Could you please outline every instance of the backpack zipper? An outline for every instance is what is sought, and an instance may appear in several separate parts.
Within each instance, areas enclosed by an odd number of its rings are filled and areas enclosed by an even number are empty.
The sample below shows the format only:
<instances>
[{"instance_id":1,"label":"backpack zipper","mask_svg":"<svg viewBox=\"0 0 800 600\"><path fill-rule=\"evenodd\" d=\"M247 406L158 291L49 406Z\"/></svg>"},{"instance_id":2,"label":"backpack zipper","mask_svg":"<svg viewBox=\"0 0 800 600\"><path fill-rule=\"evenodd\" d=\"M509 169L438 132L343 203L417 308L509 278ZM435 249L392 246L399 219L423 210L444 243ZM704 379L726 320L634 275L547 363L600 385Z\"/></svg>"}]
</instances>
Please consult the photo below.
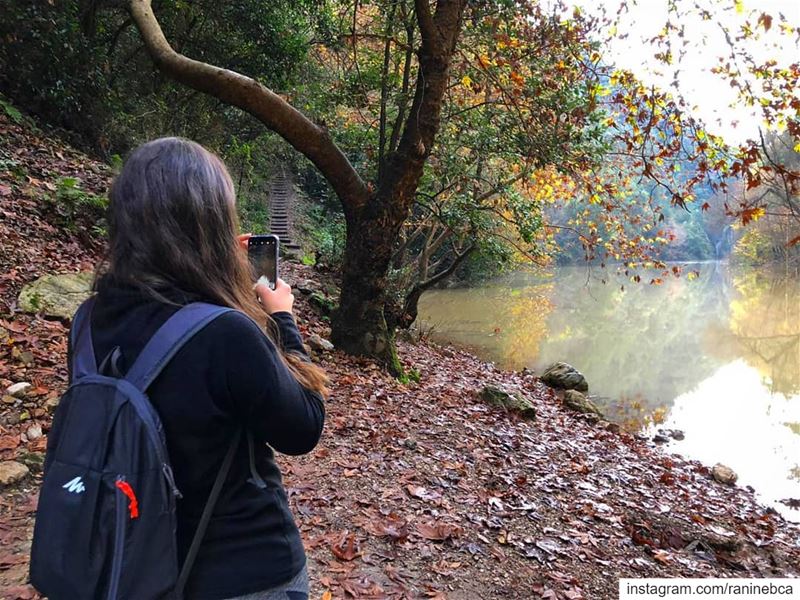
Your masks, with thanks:
<instances>
[{"instance_id":1,"label":"backpack zipper","mask_svg":"<svg viewBox=\"0 0 800 600\"><path fill-rule=\"evenodd\" d=\"M109 587L108 600L117 600L117 597L121 575L121 571L124 546L124 541L126 518L126 507L127 497L118 488L114 487L116 506L115 536ZM119 474L116 481L125 481L125 477Z\"/></svg>"},{"instance_id":2,"label":"backpack zipper","mask_svg":"<svg viewBox=\"0 0 800 600\"><path fill-rule=\"evenodd\" d=\"M183 498L182 494L177 487L174 479L174 475L170 465L166 462L162 464L162 471L169 485L173 495L177 498Z\"/></svg>"},{"instance_id":3,"label":"backpack zipper","mask_svg":"<svg viewBox=\"0 0 800 600\"><path fill-rule=\"evenodd\" d=\"M174 497L179 498L183 497L176 485L171 467L168 461L165 453L166 447L166 442L162 432L157 425L157 418L154 407L146 400L142 402L144 396L133 394L130 399L134 408L144 423L158 456L159 461L161 464L162 472Z\"/></svg>"}]
</instances>

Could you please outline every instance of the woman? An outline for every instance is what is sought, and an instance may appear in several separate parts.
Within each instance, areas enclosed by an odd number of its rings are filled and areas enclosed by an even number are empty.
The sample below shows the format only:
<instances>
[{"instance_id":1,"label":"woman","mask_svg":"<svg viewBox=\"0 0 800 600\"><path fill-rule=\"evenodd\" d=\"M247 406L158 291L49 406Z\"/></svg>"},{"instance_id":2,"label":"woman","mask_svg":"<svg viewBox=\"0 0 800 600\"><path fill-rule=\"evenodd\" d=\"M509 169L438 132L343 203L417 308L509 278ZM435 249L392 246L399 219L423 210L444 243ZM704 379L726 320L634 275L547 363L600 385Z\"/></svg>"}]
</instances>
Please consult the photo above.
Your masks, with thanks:
<instances>
[{"instance_id":1,"label":"woman","mask_svg":"<svg viewBox=\"0 0 800 600\"><path fill-rule=\"evenodd\" d=\"M233 183L221 160L194 142L177 138L162 138L136 148L114 182L110 194L108 259L99 269L95 287L98 293L91 321L92 340L98 362L117 346L122 352L114 367L124 374L155 331L182 305L200 300L239 309L219 317L188 342L149 388L149 396L162 421L176 483L183 496L177 507L179 560L183 562L218 470L234 432L244 424L255 442L252 462L247 441L241 442L206 532L186 588L186 599L307 599L308 582L303 545L289 508L273 451L296 455L310 452L318 442L323 427L327 377L321 369L309 361L292 315L293 297L289 286L280 279L274 291L262 284L254 289L245 249L248 236L238 236Z\"/></svg>"}]
</instances>

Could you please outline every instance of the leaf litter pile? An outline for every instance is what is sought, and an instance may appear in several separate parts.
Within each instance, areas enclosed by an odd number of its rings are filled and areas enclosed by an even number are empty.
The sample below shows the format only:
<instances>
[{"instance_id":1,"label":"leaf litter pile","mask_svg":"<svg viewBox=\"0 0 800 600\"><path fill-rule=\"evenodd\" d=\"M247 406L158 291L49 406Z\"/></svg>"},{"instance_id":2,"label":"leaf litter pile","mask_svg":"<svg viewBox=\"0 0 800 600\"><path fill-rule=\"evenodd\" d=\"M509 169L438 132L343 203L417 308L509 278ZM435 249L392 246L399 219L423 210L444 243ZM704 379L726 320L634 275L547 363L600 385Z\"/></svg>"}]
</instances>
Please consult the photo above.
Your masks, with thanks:
<instances>
[{"instance_id":1,"label":"leaf litter pile","mask_svg":"<svg viewBox=\"0 0 800 600\"><path fill-rule=\"evenodd\" d=\"M398 341L400 361L419 372L419 382L403 383L385 373L370 359L350 357L338 351L314 351L313 358L326 368L333 381L323 441L309 456L280 458L288 494L309 555L313 598L545 598L549 599L616 598L619 577L779 577L800 575L800 529L755 501L751 490L718 484L703 465L671 455L634 436L607 429L564 408L557 396L530 373L503 371L461 350L424 341ZM65 230L49 199L59 177L77 177L91 193L103 194L111 176L108 169L42 132L0 118L0 387L22 382L33 384L22 400L4 396L0 418L0 460L25 463L30 474L3 490L0 511L0 598L37 598L26 582L31 532L51 411L66 383L65 357L68 323L16 312L16 298L23 284L47 273L85 270L98 261L102 247L95 235L87 234L88 222ZM335 275L286 261L281 275L296 288L296 316L303 335L329 336L328 320L316 313L320 293L335 296ZM526 420L480 401L479 392L487 384L524 394L536 406L536 420Z\"/></svg>"}]
</instances>

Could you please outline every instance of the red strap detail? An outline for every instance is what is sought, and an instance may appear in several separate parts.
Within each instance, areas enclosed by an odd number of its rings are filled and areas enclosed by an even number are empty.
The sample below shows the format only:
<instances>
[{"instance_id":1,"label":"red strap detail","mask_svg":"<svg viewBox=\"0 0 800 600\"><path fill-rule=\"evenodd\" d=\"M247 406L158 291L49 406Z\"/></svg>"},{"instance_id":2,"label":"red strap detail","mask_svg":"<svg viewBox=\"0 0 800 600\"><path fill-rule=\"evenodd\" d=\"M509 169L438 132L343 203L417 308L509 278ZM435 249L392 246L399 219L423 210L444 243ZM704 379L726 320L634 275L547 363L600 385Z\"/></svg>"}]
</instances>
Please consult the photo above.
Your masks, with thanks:
<instances>
[{"instance_id":1,"label":"red strap detail","mask_svg":"<svg viewBox=\"0 0 800 600\"><path fill-rule=\"evenodd\" d=\"M130 484L122 480L118 480L116 483L116 487L126 495L130 501L129 508L131 520L139 517L138 502Z\"/></svg>"}]
</instances>

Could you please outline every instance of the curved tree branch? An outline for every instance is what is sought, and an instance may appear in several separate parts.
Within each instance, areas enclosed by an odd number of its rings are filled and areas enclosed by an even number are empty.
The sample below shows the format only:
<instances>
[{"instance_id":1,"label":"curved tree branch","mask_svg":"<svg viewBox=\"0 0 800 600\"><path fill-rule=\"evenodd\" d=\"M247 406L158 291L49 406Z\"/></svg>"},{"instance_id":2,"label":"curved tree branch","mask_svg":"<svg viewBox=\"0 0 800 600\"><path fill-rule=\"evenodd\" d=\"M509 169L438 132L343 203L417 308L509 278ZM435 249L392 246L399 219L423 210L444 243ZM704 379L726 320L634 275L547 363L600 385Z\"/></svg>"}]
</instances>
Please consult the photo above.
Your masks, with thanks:
<instances>
[{"instance_id":1,"label":"curved tree branch","mask_svg":"<svg viewBox=\"0 0 800 600\"><path fill-rule=\"evenodd\" d=\"M351 220L369 199L368 189L346 157L330 137L324 125L317 125L281 97L253 79L236 72L191 59L175 51L166 39L151 7L151 0L130 0L129 10L153 61L160 70L177 81L244 110L258 119L268 128L277 133L312 162L330 183L342 203L346 217Z\"/></svg>"}]
</instances>

